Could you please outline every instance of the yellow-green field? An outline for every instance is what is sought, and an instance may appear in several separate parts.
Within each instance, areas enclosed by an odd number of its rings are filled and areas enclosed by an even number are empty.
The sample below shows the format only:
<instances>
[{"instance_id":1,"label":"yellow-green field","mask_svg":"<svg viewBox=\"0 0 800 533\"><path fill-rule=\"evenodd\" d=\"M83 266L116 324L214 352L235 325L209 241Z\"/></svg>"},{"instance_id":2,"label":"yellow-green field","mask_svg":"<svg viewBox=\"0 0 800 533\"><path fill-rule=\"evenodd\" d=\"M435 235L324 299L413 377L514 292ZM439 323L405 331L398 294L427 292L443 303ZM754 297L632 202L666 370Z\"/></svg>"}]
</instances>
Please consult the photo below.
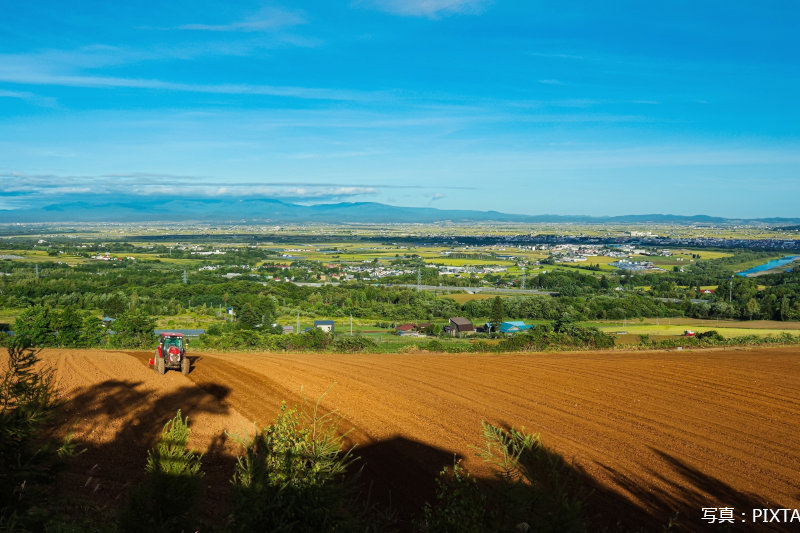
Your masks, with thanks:
<instances>
[{"instance_id":1,"label":"yellow-green field","mask_svg":"<svg viewBox=\"0 0 800 533\"><path fill-rule=\"evenodd\" d=\"M68 254L60 254L56 256L52 256L43 250L0 250L0 255L17 256L22 259L11 259L11 261L29 263L61 262L71 265L87 262L88 260L85 258Z\"/></svg>"},{"instance_id":2,"label":"yellow-green field","mask_svg":"<svg viewBox=\"0 0 800 533\"><path fill-rule=\"evenodd\" d=\"M101 260L78 256L67 253L52 256L43 250L0 250L0 256L15 256L10 261L25 263L46 263L50 262L55 263L59 262L70 265L83 264L92 262L103 261ZM159 260L164 263L192 265L206 260L205 258L201 259L192 258L188 259L174 258L150 252L120 252L108 254L113 258L118 258L132 257L136 260L145 261ZM93 255L102 255L102 252L94 252Z\"/></svg>"},{"instance_id":3,"label":"yellow-green field","mask_svg":"<svg viewBox=\"0 0 800 533\"><path fill-rule=\"evenodd\" d=\"M727 320L684 318L653 318L633 319L629 319L627 323L633 325L679 325L694 329L694 327L708 327L712 329L730 328L749 329L797 330L800 330L800 322L788 321L760 320ZM600 320L592 322L596 325L603 326L618 326L624 323L619 320Z\"/></svg>"},{"instance_id":4,"label":"yellow-green field","mask_svg":"<svg viewBox=\"0 0 800 533\"><path fill-rule=\"evenodd\" d=\"M585 273L590 273L594 271L583 270L587 267L598 265L601 271L615 271L618 269L610 264L619 260L618 258L607 257L603 256L592 256L587 257L586 261L573 263L565 262L558 263L557 265L562 267L576 269L576 268L580 269ZM541 268L546 269L551 265L546 265Z\"/></svg>"},{"instance_id":5,"label":"yellow-green field","mask_svg":"<svg viewBox=\"0 0 800 533\"><path fill-rule=\"evenodd\" d=\"M700 260L709 260L729 257L733 254L723 252L704 250L689 250L684 249L680 250L672 250L672 256L657 256L633 255L630 260L635 261L648 261L657 267L668 269L675 266L688 266L694 262ZM692 255L701 256L693 259Z\"/></svg>"},{"instance_id":6,"label":"yellow-green field","mask_svg":"<svg viewBox=\"0 0 800 533\"><path fill-rule=\"evenodd\" d=\"M621 324L612 326L604 325L599 326L599 330L612 334L623 331L631 335L672 336L677 336L682 335L688 328L697 333L713 330L718 331L722 336L727 338L751 335L761 336L778 335L782 333L788 333L796 335L798 333L797 329L787 328L753 328L731 327L692 326L660 323L659 325L651 324L631 324L625 325Z\"/></svg>"}]
</instances>

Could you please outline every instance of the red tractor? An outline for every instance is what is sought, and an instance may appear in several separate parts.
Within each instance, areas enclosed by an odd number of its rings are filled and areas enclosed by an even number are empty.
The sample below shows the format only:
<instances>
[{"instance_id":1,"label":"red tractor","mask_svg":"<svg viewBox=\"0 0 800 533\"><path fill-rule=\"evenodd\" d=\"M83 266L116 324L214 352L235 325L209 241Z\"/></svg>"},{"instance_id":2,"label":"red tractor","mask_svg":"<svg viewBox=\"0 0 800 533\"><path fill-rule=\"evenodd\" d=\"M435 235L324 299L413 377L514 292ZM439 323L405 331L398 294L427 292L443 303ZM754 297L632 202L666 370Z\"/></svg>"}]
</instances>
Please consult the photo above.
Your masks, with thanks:
<instances>
[{"instance_id":1,"label":"red tractor","mask_svg":"<svg viewBox=\"0 0 800 533\"><path fill-rule=\"evenodd\" d=\"M182 333L161 333L158 346L154 356L150 361L151 366L160 374L164 374L167 369L171 369L180 370L186 376L189 372L192 364L186 354L185 349L188 343L184 338Z\"/></svg>"}]
</instances>

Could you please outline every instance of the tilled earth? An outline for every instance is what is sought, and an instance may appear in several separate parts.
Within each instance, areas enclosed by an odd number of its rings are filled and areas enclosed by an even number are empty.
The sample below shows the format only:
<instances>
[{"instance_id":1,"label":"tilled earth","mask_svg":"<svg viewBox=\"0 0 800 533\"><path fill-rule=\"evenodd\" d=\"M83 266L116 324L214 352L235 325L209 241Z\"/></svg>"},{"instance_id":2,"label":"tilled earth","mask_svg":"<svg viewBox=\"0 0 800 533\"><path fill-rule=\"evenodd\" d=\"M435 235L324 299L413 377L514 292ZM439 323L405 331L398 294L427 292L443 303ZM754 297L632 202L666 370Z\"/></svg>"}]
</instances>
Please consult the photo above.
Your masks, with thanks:
<instances>
[{"instance_id":1,"label":"tilled earth","mask_svg":"<svg viewBox=\"0 0 800 533\"><path fill-rule=\"evenodd\" d=\"M364 355L232 353L195 355L190 376L171 371L161 377L147 366L150 352L115 352L92 350L46 350L42 357L55 366L63 398L61 433L71 432L87 451L74 460L63 488L108 504L121 501L129 485L141 479L147 449L178 408L190 419L192 446L203 452L208 485L206 512L211 515L224 509L237 446L226 433L244 435L273 421L282 403L312 406L318 398L323 412L336 411L339 428L356 447L376 498L389 500L404 515L431 497L436 473L457 458L478 478L490 478L492 472L476 457L475 448L481 446L481 420L541 434L543 443L563 456L594 490L589 511L605 524L659 527L676 515L685 530L704 527L702 508L734 507L737 520L750 519L752 508L800 508L800 351L796 348L755 349L654 352L589 352L497 355L433 354L370 354Z\"/></svg>"}]
</instances>

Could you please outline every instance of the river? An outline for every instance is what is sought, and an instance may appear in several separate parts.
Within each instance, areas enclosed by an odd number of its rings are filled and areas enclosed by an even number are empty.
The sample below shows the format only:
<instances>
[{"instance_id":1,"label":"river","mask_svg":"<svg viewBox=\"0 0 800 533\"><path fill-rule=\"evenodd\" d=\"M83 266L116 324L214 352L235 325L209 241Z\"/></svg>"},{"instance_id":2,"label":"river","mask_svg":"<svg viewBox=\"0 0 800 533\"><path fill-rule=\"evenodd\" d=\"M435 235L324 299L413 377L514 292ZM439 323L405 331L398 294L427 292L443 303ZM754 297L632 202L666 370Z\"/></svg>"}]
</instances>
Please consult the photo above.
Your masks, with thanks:
<instances>
[{"instance_id":1,"label":"river","mask_svg":"<svg viewBox=\"0 0 800 533\"><path fill-rule=\"evenodd\" d=\"M737 275L744 277L758 273L767 271L789 264L800 258L800 256L787 256L783 258L772 260L766 263L741 272L738 272Z\"/></svg>"}]
</instances>

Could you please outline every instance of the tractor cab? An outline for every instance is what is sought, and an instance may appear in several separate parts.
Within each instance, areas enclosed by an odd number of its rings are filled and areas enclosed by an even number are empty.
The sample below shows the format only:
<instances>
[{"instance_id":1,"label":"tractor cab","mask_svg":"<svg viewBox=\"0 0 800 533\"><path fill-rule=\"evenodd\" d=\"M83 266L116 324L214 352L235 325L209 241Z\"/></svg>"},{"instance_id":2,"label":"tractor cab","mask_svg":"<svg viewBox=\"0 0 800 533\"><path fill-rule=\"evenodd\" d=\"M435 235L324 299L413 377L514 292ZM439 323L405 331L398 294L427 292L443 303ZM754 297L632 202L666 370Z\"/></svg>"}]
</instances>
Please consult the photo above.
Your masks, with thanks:
<instances>
[{"instance_id":1,"label":"tractor cab","mask_svg":"<svg viewBox=\"0 0 800 533\"><path fill-rule=\"evenodd\" d=\"M169 369L181 370L182 374L188 374L190 370L190 361L185 352L187 344L182 333L160 333L159 343L154 356L151 361L154 368L158 373L163 374Z\"/></svg>"},{"instance_id":2,"label":"tractor cab","mask_svg":"<svg viewBox=\"0 0 800 533\"><path fill-rule=\"evenodd\" d=\"M183 338L178 336L170 336L168 337L162 337L162 343L161 341L162 350L169 354L175 354L179 353L183 351Z\"/></svg>"}]
</instances>

